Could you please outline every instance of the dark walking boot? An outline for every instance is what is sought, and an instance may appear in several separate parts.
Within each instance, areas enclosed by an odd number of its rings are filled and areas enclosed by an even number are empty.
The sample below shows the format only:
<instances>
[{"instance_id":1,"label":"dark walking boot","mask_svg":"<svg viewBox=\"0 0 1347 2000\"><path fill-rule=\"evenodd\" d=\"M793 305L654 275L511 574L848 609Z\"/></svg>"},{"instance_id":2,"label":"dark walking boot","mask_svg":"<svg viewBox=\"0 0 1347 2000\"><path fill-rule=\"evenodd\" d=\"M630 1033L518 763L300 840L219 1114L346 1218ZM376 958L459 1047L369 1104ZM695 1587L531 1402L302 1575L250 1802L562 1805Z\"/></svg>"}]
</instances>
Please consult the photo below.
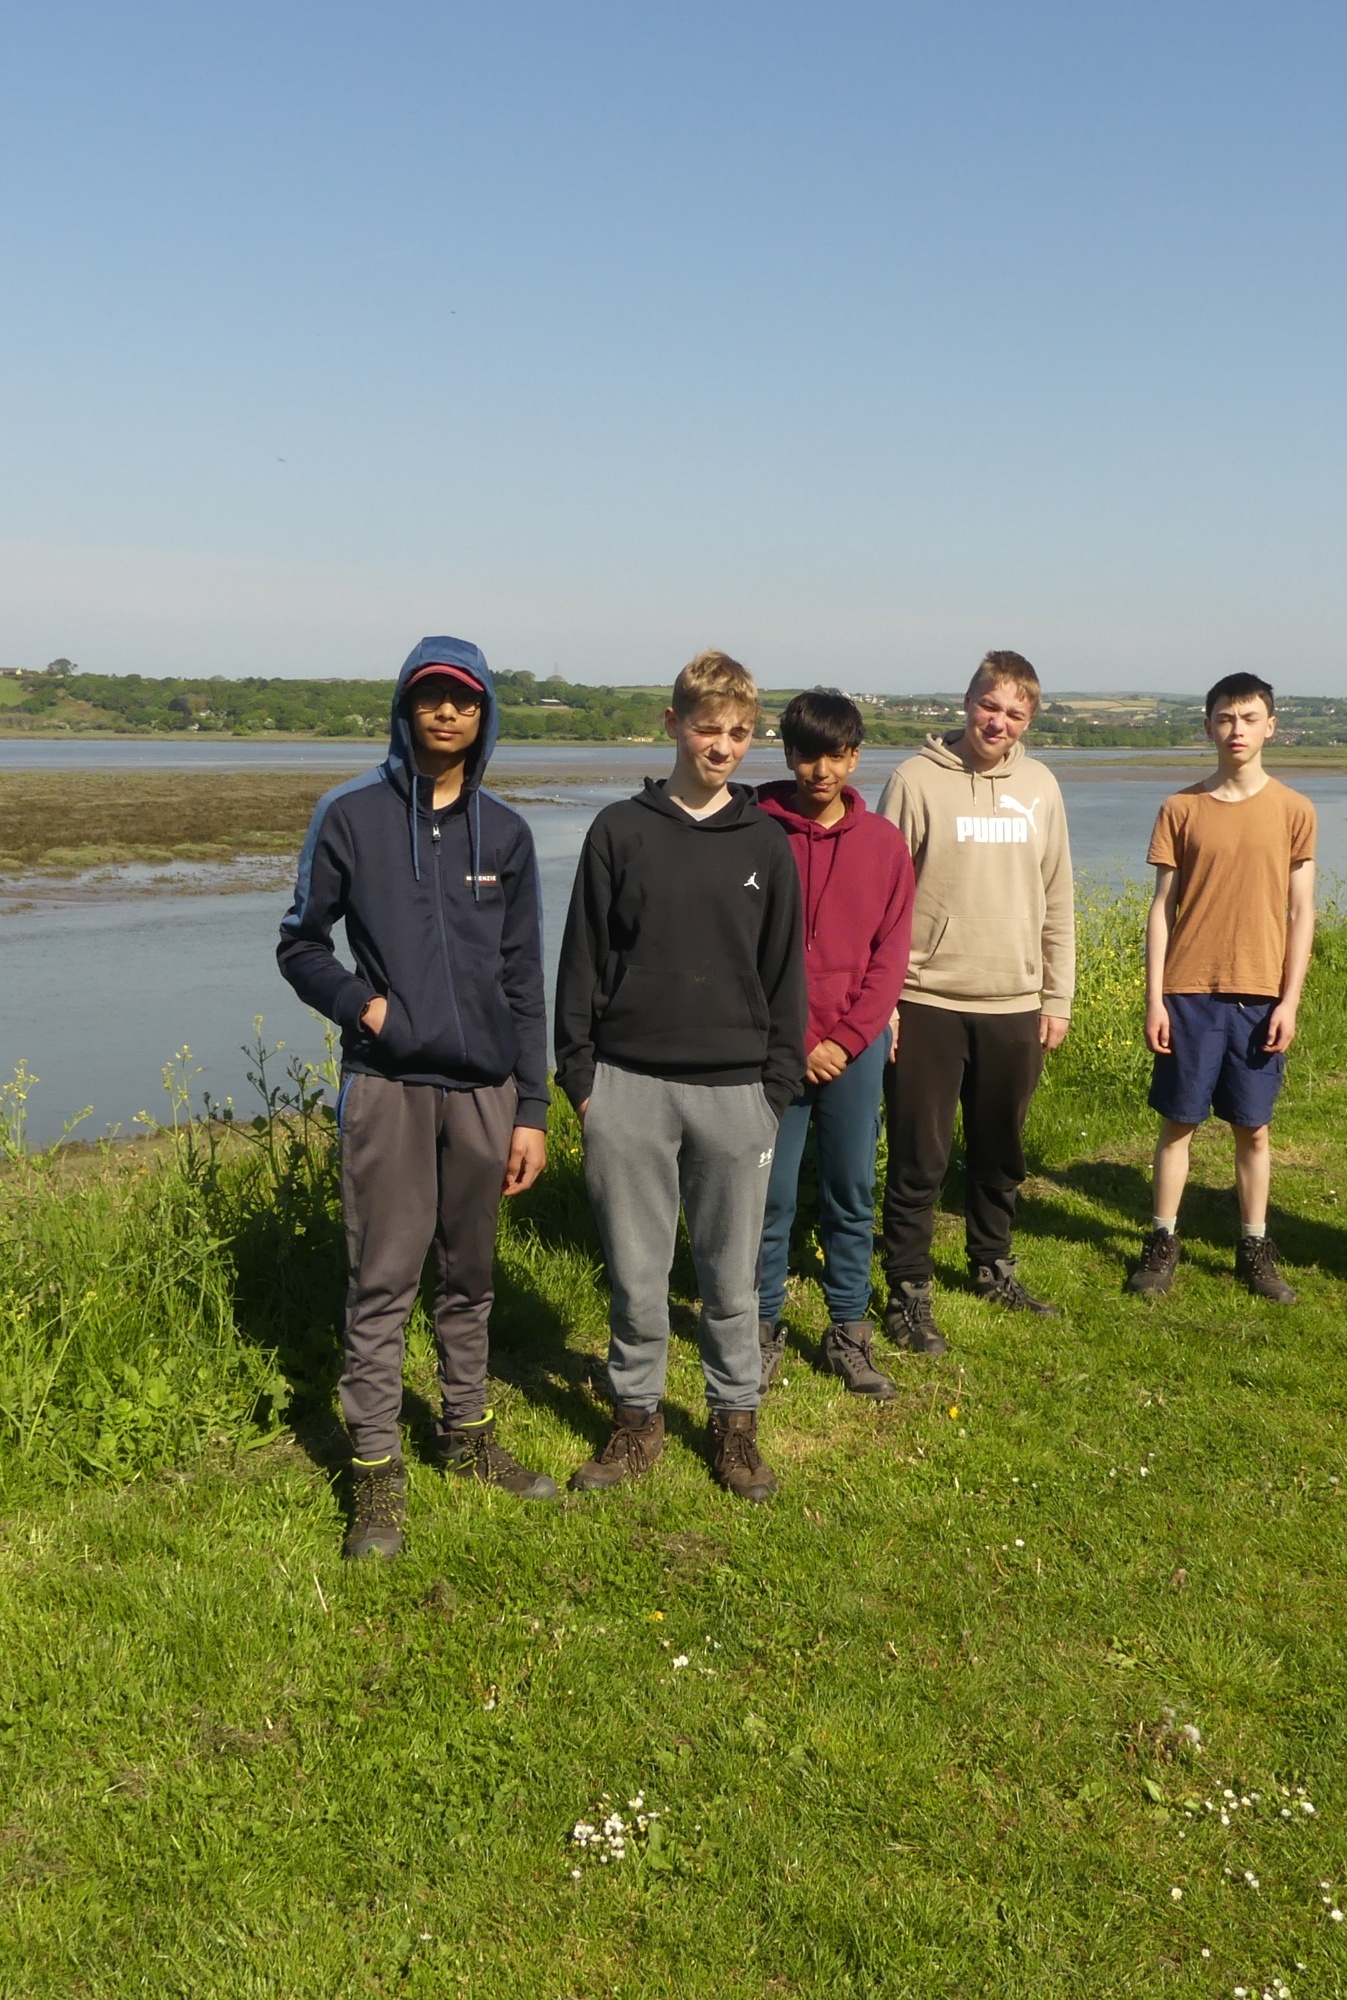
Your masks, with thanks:
<instances>
[{"instance_id":1,"label":"dark walking boot","mask_svg":"<svg viewBox=\"0 0 1347 2000\"><path fill-rule=\"evenodd\" d=\"M1277 1268L1277 1249L1271 1238L1242 1236L1237 1249L1236 1275L1253 1294L1280 1304L1290 1305L1297 1301L1297 1294L1281 1276Z\"/></svg>"},{"instance_id":2,"label":"dark walking boot","mask_svg":"<svg viewBox=\"0 0 1347 2000\"><path fill-rule=\"evenodd\" d=\"M948 1352L948 1344L938 1330L933 1312L931 1283L902 1281L893 1288L884 1316L885 1329L891 1342L896 1346L913 1352L936 1356Z\"/></svg>"},{"instance_id":3,"label":"dark walking boot","mask_svg":"<svg viewBox=\"0 0 1347 2000\"><path fill-rule=\"evenodd\" d=\"M852 1394L880 1402L891 1400L897 1394L894 1381L875 1366L873 1358L873 1328L867 1320L832 1324L823 1336L822 1349L825 1368L828 1373L841 1379Z\"/></svg>"},{"instance_id":4,"label":"dark walking boot","mask_svg":"<svg viewBox=\"0 0 1347 2000\"><path fill-rule=\"evenodd\" d=\"M786 1328L783 1322L759 1320L759 1342L761 1361L760 1395L766 1395L781 1367L785 1351Z\"/></svg>"},{"instance_id":5,"label":"dark walking boot","mask_svg":"<svg viewBox=\"0 0 1347 2000\"><path fill-rule=\"evenodd\" d=\"M648 1472L662 1453L665 1442L664 1418L661 1411L648 1412L618 1405L615 1409L615 1427L607 1443L598 1455L578 1468L569 1481L571 1491L605 1490L627 1480L639 1478Z\"/></svg>"},{"instance_id":6,"label":"dark walking boot","mask_svg":"<svg viewBox=\"0 0 1347 2000\"><path fill-rule=\"evenodd\" d=\"M1127 1281L1126 1289L1130 1292L1147 1296L1158 1296L1169 1292L1176 1271L1180 1253L1180 1240L1176 1233L1157 1228L1149 1232L1143 1240L1141 1262Z\"/></svg>"},{"instance_id":7,"label":"dark walking boot","mask_svg":"<svg viewBox=\"0 0 1347 2000\"><path fill-rule=\"evenodd\" d=\"M482 1420L458 1424L447 1422L437 1435L437 1456L441 1469L463 1478L499 1487L517 1498L529 1500L555 1500L558 1496L557 1485L548 1475L527 1470L496 1442L494 1417L489 1413Z\"/></svg>"},{"instance_id":8,"label":"dark walking boot","mask_svg":"<svg viewBox=\"0 0 1347 2000\"><path fill-rule=\"evenodd\" d=\"M390 1559L398 1555L402 1548L406 1509L407 1476L402 1461L391 1459L376 1464L352 1460L352 1518L342 1553L347 1559L359 1560L371 1557Z\"/></svg>"},{"instance_id":9,"label":"dark walking boot","mask_svg":"<svg viewBox=\"0 0 1347 2000\"><path fill-rule=\"evenodd\" d=\"M1024 1311L1044 1316L1058 1316L1058 1308L1030 1293L1016 1274L1016 1260L1012 1255L995 1259L991 1264L970 1263L974 1291L980 1297L1015 1310Z\"/></svg>"},{"instance_id":10,"label":"dark walking boot","mask_svg":"<svg viewBox=\"0 0 1347 2000\"><path fill-rule=\"evenodd\" d=\"M734 1495L755 1503L765 1503L777 1492L778 1481L758 1450L756 1438L757 1411L712 1411L709 1420L713 1473L718 1482Z\"/></svg>"}]
</instances>

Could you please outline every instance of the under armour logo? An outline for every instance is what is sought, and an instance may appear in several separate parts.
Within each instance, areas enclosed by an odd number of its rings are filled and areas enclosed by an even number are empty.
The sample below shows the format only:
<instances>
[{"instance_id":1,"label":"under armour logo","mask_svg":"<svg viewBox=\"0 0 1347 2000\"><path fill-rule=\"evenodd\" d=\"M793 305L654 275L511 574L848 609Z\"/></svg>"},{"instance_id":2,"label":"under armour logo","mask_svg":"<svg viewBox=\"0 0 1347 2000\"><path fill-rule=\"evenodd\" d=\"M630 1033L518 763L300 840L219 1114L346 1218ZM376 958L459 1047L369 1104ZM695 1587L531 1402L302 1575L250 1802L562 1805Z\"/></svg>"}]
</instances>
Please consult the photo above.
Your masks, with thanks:
<instances>
[{"instance_id":1,"label":"under armour logo","mask_svg":"<svg viewBox=\"0 0 1347 2000\"><path fill-rule=\"evenodd\" d=\"M746 888L761 889L757 879L756 871L755 869L745 881L742 886Z\"/></svg>"},{"instance_id":2,"label":"under armour logo","mask_svg":"<svg viewBox=\"0 0 1347 2000\"><path fill-rule=\"evenodd\" d=\"M772 1161L774 1154L774 1149L769 1148L760 1153L759 1164L760 1169L768 1164Z\"/></svg>"}]
</instances>

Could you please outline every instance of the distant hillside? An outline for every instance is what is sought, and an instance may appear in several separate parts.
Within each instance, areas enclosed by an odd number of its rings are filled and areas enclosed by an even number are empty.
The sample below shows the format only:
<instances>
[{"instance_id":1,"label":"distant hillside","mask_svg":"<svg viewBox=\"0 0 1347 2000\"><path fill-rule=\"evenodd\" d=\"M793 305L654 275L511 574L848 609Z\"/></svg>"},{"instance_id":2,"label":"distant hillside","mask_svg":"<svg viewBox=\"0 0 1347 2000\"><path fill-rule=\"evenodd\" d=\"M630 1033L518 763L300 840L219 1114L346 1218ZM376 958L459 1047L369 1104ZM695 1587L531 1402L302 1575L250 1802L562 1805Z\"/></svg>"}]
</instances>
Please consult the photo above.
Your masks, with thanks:
<instances>
[{"instance_id":1,"label":"distant hillside","mask_svg":"<svg viewBox=\"0 0 1347 2000\"><path fill-rule=\"evenodd\" d=\"M282 734L380 739L386 734L394 681L114 676L85 673L69 661L58 661L41 673L0 675L0 734L56 732ZM661 735L666 687L600 686L507 671L497 675L503 740L606 742L647 739ZM1038 742L1066 746L1170 746L1195 742L1202 734L1202 708L1196 700L1148 695L1065 695L1045 702L1034 728ZM919 696L858 695L873 743L918 743L928 731L957 725L962 713L956 694ZM1347 742L1347 701L1291 697L1280 704L1280 739L1318 746ZM770 737L792 689L764 690L760 734Z\"/></svg>"}]
</instances>

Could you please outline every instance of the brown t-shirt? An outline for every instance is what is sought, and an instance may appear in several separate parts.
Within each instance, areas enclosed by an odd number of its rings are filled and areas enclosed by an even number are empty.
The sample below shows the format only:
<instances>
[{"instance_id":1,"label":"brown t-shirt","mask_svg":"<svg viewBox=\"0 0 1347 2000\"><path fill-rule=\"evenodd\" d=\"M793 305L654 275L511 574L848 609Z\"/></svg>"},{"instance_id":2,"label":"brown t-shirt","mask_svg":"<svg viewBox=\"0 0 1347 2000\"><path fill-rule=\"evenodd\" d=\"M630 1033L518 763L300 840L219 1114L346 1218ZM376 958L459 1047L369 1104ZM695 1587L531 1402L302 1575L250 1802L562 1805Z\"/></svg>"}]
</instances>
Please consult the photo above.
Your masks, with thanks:
<instances>
[{"instance_id":1,"label":"brown t-shirt","mask_svg":"<svg viewBox=\"0 0 1347 2000\"><path fill-rule=\"evenodd\" d=\"M1218 800L1198 784L1168 798L1159 809L1147 861L1178 870L1178 908L1166 955L1163 991L1177 993L1213 993L1275 997L1280 994L1285 959L1290 868L1294 862L1313 860L1317 817L1310 800L1271 777L1253 797L1235 803Z\"/></svg>"}]
</instances>

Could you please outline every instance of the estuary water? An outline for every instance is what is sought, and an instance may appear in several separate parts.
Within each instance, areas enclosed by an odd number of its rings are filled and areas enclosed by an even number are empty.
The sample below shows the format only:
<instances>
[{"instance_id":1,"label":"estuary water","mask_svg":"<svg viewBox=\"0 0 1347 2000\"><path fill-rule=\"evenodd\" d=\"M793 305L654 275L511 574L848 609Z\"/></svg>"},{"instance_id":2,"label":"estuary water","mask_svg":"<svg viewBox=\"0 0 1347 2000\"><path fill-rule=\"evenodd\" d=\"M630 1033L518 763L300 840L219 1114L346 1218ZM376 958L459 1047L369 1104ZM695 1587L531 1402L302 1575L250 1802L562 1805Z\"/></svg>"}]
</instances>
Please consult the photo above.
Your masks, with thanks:
<instances>
[{"instance_id":1,"label":"estuary water","mask_svg":"<svg viewBox=\"0 0 1347 2000\"><path fill-rule=\"evenodd\" d=\"M208 872L194 871L181 892L163 887L163 871L122 871L76 894L52 887L27 888L21 906L0 917L0 1084L21 1059L39 1080L29 1099L29 1136L37 1143L53 1138L87 1105L94 1114L79 1127L81 1137L129 1127L136 1114L166 1115L161 1069L183 1046L190 1047L194 1109L205 1091L245 1112L252 1107L244 1054L260 1013L265 1041L310 1060L322 1056L324 1025L297 1001L274 967L277 927L289 897L282 885L239 889L235 872L219 894ZM570 886L586 829L599 806L637 790L644 774L663 775L670 759L659 746L506 745L493 758L491 774L530 822L539 853L549 994ZM1115 885L1146 877L1145 852L1158 804L1205 768L1187 752L1052 752L1048 757L1064 789L1076 869ZM252 743L196 740L0 740L0 770L67 771L76 812L81 770L311 770L339 777L377 761L382 746L365 742ZM1326 880L1347 875L1347 773L1306 771L1289 777L1320 813L1320 873ZM893 766L909 752L875 747L864 751L857 786L873 807ZM740 772L751 783L785 775L779 751L755 747Z\"/></svg>"}]
</instances>

